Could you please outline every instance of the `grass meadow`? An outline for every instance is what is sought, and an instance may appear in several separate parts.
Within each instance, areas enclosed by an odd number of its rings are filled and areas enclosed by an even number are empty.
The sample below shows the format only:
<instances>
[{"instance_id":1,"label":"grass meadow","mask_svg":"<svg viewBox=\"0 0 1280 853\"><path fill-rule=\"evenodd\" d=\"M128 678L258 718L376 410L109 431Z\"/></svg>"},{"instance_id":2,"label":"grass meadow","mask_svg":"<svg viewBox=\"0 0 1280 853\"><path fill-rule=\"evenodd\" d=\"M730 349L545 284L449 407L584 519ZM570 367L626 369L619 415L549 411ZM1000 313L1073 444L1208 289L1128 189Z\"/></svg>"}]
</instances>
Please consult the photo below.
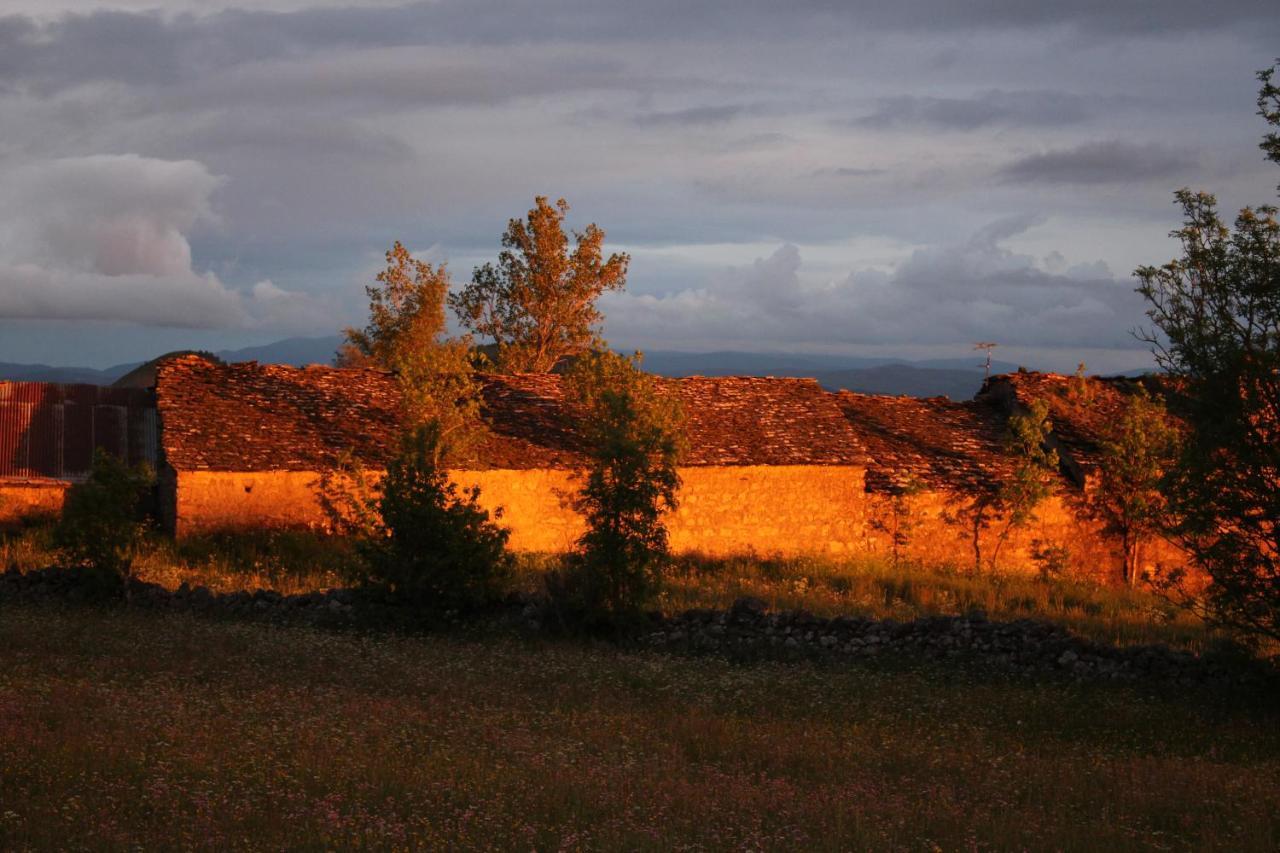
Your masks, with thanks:
<instances>
[{"instance_id":1,"label":"grass meadow","mask_svg":"<svg viewBox=\"0 0 1280 853\"><path fill-rule=\"evenodd\" d=\"M959 671L882 661L872 664L731 663L622 651L614 647L483 637L362 636L150 612L24 604L0 608L0 849L808 849L1274 850L1280 843L1280 732L1274 710L1256 702L1067 683L994 680Z\"/></svg>"},{"instance_id":2,"label":"grass meadow","mask_svg":"<svg viewBox=\"0 0 1280 853\"><path fill-rule=\"evenodd\" d=\"M114 607L0 601L0 850L113 849L950 850L1272 850L1280 848L1280 713L1275 696L1012 678L890 656L853 662L738 662L633 651L606 644L509 636L494 628L437 635L361 634ZM1152 594L1055 579L974 576L945 566L895 568L879 562L684 558L676 566L661 604L666 611L723 606L746 594L775 607L896 618L983 610L996 619L1034 617L1058 621L1093 639L1124 644L1160 642L1200 652L1221 638ZM352 545L295 533L150 541L136 564L141 578L170 587L201 584L218 591L264 588L290 593L344 585L350 577ZM46 530L32 528L0 536L0 568L39 569L53 562ZM550 559L523 557L513 587L534 591Z\"/></svg>"}]
</instances>

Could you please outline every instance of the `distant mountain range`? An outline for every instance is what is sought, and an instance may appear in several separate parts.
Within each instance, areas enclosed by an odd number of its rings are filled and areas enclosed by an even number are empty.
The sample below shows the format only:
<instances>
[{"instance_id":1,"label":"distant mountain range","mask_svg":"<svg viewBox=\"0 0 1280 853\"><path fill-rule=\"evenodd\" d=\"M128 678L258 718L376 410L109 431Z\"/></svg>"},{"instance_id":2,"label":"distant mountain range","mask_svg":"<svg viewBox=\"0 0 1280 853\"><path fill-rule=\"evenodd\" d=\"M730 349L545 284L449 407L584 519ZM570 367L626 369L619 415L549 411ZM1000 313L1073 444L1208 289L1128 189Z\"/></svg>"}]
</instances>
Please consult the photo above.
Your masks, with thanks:
<instances>
[{"instance_id":1,"label":"distant mountain range","mask_svg":"<svg viewBox=\"0 0 1280 853\"><path fill-rule=\"evenodd\" d=\"M256 361L300 366L315 363L330 363L343 338L337 335L311 338L290 338L264 345L231 350L222 350L212 353L224 361L231 362ZM0 363L0 380L109 385L147 363L132 362L99 369L83 367L56 367L39 364Z\"/></svg>"},{"instance_id":2,"label":"distant mountain range","mask_svg":"<svg viewBox=\"0 0 1280 853\"><path fill-rule=\"evenodd\" d=\"M743 375L813 377L830 390L848 390L866 393L917 396L948 396L954 399L969 399L980 389L984 375L977 354L970 358L917 360L781 353L652 351L645 354L645 368L663 376L703 375L708 376ZM299 365L330 362L342 339L338 335L312 338L291 338L260 346L214 352L227 362L251 361ZM0 380L82 383L108 385L141 367L142 361L100 369L77 367L0 363ZM998 361L992 363L992 373L1014 371L1017 365Z\"/></svg>"}]
</instances>

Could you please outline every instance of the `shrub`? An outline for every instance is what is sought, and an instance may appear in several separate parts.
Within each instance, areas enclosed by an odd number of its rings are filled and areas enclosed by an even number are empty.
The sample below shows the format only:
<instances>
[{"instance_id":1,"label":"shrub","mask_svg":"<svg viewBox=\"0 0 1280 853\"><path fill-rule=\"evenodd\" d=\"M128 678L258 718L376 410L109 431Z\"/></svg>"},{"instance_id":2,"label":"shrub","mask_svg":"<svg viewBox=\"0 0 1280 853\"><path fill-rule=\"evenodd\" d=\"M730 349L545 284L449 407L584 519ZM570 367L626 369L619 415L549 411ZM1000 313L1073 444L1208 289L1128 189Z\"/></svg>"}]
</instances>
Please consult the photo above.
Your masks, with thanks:
<instances>
[{"instance_id":1,"label":"shrub","mask_svg":"<svg viewBox=\"0 0 1280 853\"><path fill-rule=\"evenodd\" d=\"M127 589L127 582L132 576L133 561L139 550L148 526L143 512L145 499L154 481L154 473L146 464L131 468L116 457L100 449L94 455L90 474L85 482L73 486L67 494L61 519L54 531L54 543L65 565L91 570L114 589Z\"/></svg>"},{"instance_id":2,"label":"shrub","mask_svg":"<svg viewBox=\"0 0 1280 853\"><path fill-rule=\"evenodd\" d=\"M548 589L553 599L590 624L603 625L633 619L654 601L669 560L667 532L661 516L675 507L680 481L676 465L682 449L682 415L677 401L662 393L653 377L639 370L640 356L628 358L609 352L594 352L576 361L567 378L567 396L577 411L589 461L580 473L583 484L574 504L587 526L561 572L550 576Z\"/></svg>"},{"instance_id":3,"label":"shrub","mask_svg":"<svg viewBox=\"0 0 1280 853\"><path fill-rule=\"evenodd\" d=\"M384 530L382 535L364 541L360 549L367 563L367 582L381 587L398 600L436 614L452 610L473 610L491 602L503 593L513 562L506 548L509 532L496 525L488 512L478 504L479 488L459 490L436 461L442 436L439 422L432 420L413 430L405 439L399 454L390 462L377 503Z\"/></svg>"}]
</instances>

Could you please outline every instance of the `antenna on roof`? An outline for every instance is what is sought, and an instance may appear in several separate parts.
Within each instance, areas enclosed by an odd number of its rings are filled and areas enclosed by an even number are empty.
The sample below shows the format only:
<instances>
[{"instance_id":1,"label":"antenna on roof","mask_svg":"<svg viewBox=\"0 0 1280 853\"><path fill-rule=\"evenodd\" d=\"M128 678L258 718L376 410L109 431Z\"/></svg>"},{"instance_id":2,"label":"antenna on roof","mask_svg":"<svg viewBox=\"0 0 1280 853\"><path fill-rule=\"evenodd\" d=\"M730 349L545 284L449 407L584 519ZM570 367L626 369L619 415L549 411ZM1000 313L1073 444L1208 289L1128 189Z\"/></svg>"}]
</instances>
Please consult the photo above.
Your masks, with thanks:
<instances>
[{"instance_id":1,"label":"antenna on roof","mask_svg":"<svg viewBox=\"0 0 1280 853\"><path fill-rule=\"evenodd\" d=\"M978 342L973 345L974 350L985 350L985 364L983 365L985 369L985 378L989 379L991 366L991 351L999 345L994 342Z\"/></svg>"}]
</instances>

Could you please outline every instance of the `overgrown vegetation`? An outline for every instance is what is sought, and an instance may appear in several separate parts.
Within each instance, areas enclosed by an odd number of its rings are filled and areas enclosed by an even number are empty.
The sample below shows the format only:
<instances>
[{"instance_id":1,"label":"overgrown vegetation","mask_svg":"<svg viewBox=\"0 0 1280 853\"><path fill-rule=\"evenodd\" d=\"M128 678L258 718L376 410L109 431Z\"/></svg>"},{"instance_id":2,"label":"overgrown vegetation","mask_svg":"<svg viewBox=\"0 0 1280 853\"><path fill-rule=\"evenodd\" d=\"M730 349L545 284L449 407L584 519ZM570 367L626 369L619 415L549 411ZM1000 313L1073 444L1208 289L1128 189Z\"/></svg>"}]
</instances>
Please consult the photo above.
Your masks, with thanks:
<instances>
[{"instance_id":1,"label":"overgrown vegetation","mask_svg":"<svg viewBox=\"0 0 1280 853\"><path fill-rule=\"evenodd\" d=\"M655 600L669 559L668 536L662 516L676 507L680 480L676 466L683 448L682 415L678 399L663 393L655 379L642 371L640 355L628 358L603 349L579 358L566 376L566 398L576 415L588 462L581 474L582 486L573 504L587 526L574 551L565 557L564 568L550 577L548 590L560 608L593 625L634 619Z\"/></svg>"},{"instance_id":2,"label":"overgrown vegetation","mask_svg":"<svg viewBox=\"0 0 1280 853\"><path fill-rule=\"evenodd\" d=\"M911 545L914 534L922 522L915 505L917 497L926 490L926 484L914 477L910 477L904 482L896 485L887 494L873 494L868 497L872 508L868 514L869 524L872 529L888 535L892 565L897 569L904 561L903 551Z\"/></svg>"},{"instance_id":3,"label":"overgrown vegetation","mask_svg":"<svg viewBox=\"0 0 1280 853\"><path fill-rule=\"evenodd\" d=\"M1163 404L1139 387L1126 401L1121 417L1111 424L1102 443L1097 481L1087 492L1085 507L1089 514L1102 522L1104 531L1119 540L1123 557L1122 580L1131 587L1140 581L1141 548L1153 537L1161 533L1168 520L1168 504L1161 485L1176 459L1180 437Z\"/></svg>"},{"instance_id":4,"label":"overgrown vegetation","mask_svg":"<svg viewBox=\"0 0 1280 853\"><path fill-rule=\"evenodd\" d=\"M495 342L499 370L510 373L550 371L564 358L602 347L598 329L602 318L595 304L601 293L623 289L630 256L617 252L604 259L602 249L605 232L592 223L582 232L573 232L574 246L571 252L562 222L570 206L561 198L554 205L539 195L525 220L511 219L502 239L503 249L496 263L477 268L465 290L450 297L450 303L463 326L478 336Z\"/></svg>"},{"instance_id":5,"label":"overgrown vegetation","mask_svg":"<svg viewBox=\"0 0 1280 853\"><path fill-rule=\"evenodd\" d=\"M142 544L147 527L144 503L154 482L153 471L145 465L132 468L112 454L98 448L94 454L89 477L68 490L62 515L53 532L53 543L63 564L94 573L102 580L104 591L127 592L136 556Z\"/></svg>"},{"instance_id":6,"label":"overgrown vegetation","mask_svg":"<svg viewBox=\"0 0 1280 853\"><path fill-rule=\"evenodd\" d=\"M347 343L339 354L342 365L371 365L391 371L397 379L404 429L400 448L381 477L368 470L369 462L347 453L319 476L317 492L333 533L356 538L358 547L347 576L431 615L478 609L500 596L512 559L505 549L508 535L478 503L479 489L459 490L449 479L444 465L464 458L479 435L480 386L475 374L475 355L470 338L447 338L444 310L450 284L446 267L418 261L398 241L387 254L387 267L377 275L377 285L365 288L370 300L370 322L364 330L346 329Z\"/></svg>"},{"instance_id":7,"label":"overgrown vegetation","mask_svg":"<svg viewBox=\"0 0 1280 853\"><path fill-rule=\"evenodd\" d=\"M1012 461L1012 468L996 478L993 488L979 489L958 498L948 510L949 518L969 529L974 573L999 571L999 554L1012 533L1033 520L1035 508L1052 494L1058 463L1057 452L1047 445L1051 427L1048 417L1048 404L1042 400L1033 400L1025 409L1013 412L1008 419L1004 441L1005 450ZM984 563L982 534L993 525L999 526L995 544Z\"/></svg>"},{"instance_id":8,"label":"overgrown vegetation","mask_svg":"<svg viewBox=\"0 0 1280 853\"><path fill-rule=\"evenodd\" d=\"M670 614L693 608L727 608L744 595L759 598L775 609L804 609L822 616L853 615L904 620L933 615L957 615L980 609L996 620L1031 618L1055 621L1092 640L1123 645L1161 643L1199 653L1227 637L1193 614L1141 586L1129 589L1059 573L1044 577L970 572L963 559L940 564L893 563L883 556L854 556L840 559L741 557L721 558L673 555L652 606ZM177 542L156 533L146 536L132 564L136 578L172 589L184 584L224 593L268 589L287 595L347 586L366 576L359 549L361 540L297 531L259 531L195 536ZM27 571L46 567L56 561L48 526L0 533L0 567ZM512 557L513 572L505 591L524 596L543 595L548 573L561 568L562 554L517 554Z\"/></svg>"},{"instance_id":9,"label":"overgrown vegetation","mask_svg":"<svg viewBox=\"0 0 1280 853\"><path fill-rule=\"evenodd\" d=\"M1175 536L1212 580L1204 610L1207 617L1253 635L1280 639L1280 450L1280 227L1273 204L1240 210L1232 229L1221 219L1213 195L1184 189L1175 193L1185 221L1172 235L1181 242L1182 256L1161 267L1143 266L1136 271L1154 329L1144 335L1152 344L1159 364L1171 376L1189 431L1177 465L1166 481ZM1259 73L1258 112L1273 129L1280 128L1280 89L1273 80L1278 65ZM1280 165L1280 134L1272 129L1260 143L1268 159Z\"/></svg>"},{"instance_id":10,"label":"overgrown vegetation","mask_svg":"<svg viewBox=\"0 0 1280 853\"><path fill-rule=\"evenodd\" d=\"M396 598L431 614L473 610L495 601L504 591L512 560L505 547L509 533L498 526L478 503L479 489L459 490L439 464L438 444L443 440L439 424L432 420L407 435L400 453L389 463L376 504L382 529L375 535L360 539L359 550L364 559L364 582L383 589Z\"/></svg>"}]
</instances>

